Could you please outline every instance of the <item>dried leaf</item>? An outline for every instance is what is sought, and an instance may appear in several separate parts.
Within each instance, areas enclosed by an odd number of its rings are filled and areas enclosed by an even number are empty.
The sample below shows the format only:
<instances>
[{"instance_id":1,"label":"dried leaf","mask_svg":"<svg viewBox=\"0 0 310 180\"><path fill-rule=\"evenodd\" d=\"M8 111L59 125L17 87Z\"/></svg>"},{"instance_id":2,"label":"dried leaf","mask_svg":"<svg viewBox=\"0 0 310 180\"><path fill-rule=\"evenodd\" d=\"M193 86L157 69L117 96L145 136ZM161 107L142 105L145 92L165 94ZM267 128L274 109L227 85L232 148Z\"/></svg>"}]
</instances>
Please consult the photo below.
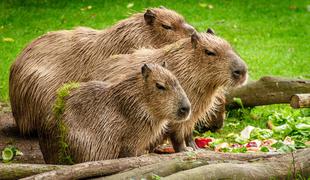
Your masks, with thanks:
<instances>
[{"instance_id":1,"label":"dried leaf","mask_svg":"<svg viewBox=\"0 0 310 180\"><path fill-rule=\"evenodd\" d=\"M205 3L199 3L199 6L203 8L206 8L208 5Z\"/></svg>"},{"instance_id":2,"label":"dried leaf","mask_svg":"<svg viewBox=\"0 0 310 180\"><path fill-rule=\"evenodd\" d=\"M134 5L134 3L128 3L127 6L127 8L132 8Z\"/></svg>"},{"instance_id":3,"label":"dried leaf","mask_svg":"<svg viewBox=\"0 0 310 180\"><path fill-rule=\"evenodd\" d=\"M3 42L14 42L14 39L12 38L3 38Z\"/></svg>"}]
</instances>

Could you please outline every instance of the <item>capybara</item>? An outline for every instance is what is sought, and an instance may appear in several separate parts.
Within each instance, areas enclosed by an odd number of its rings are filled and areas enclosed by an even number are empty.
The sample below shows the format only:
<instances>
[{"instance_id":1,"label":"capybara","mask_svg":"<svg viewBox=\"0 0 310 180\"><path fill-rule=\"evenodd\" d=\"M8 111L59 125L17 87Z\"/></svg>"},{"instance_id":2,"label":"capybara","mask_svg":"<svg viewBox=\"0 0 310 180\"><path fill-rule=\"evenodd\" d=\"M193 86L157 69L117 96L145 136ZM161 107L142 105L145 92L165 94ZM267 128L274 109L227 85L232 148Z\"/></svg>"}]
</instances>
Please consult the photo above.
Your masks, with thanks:
<instances>
[{"instance_id":1,"label":"capybara","mask_svg":"<svg viewBox=\"0 0 310 180\"><path fill-rule=\"evenodd\" d=\"M190 115L191 109L191 105L184 91L175 76L165 68L155 64L144 64L139 72L133 72L121 82L110 86L103 82L99 81L91 81L83 83L72 88L61 88L58 93L62 98L57 100L54 109L43 124L43 127L39 131L40 146L46 163L78 163L88 161L111 159L123 157L135 156L143 154L146 148L152 143L164 132L165 128L169 121L174 122L186 121Z\"/></svg>"},{"instance_id":2,"label":"capybara","mask_svg":"<svg viewBox=\"0 0 310 180\"><path fill-rule=\"evenodd\" d=\"M205 118L206 113L210 113L217 104L217 98L220 98L219 93L222 93L223 89L240 85L246 81L247 75L247 67L245 63L233 49L228 42L208 31L207 33L195 33L189 38L185 38L165 47L158 49L141 49L136 51L132 54L120 55L113 55L103 63L95 65L93 71L88 79L104 81L107 83L115 83L122 80L132 71L140 67L142 63L148 62L159 63L165 61L169 64L168 68L178 79L181 85L185 91L192 105L192 115L188 121L180 123L170 122L168 126L169 132L169 136L176 152L182 151L186 150L185 141L187 146L197 148L192 138L192 132L197 121Z\"/></svg>"},{"instance_id":3,"label":"capybara","mask_svg":"<svg viewBox=\"0 0 310 180\"><path fill-rule=\"evenodd\" d=\"M11 67L10 73L9 92L13 115L17 124L18 128L22 134L28 134L35 131L36 127L40 124L41 120L46 116L44 113L51 108L51 104L55 99L54 95L57 89L63 84L71 81L78 82L82 82L91 70L93 65L114 54L125 54L131 52L132 49L136 49L142 47L153 47L158 48L176 41L183 38L188 37L196 30L186 22L182 16L171 10L164 8L152 8L143 13L137 13L109 28L104 30L96 30L88 28L78 28L74 30L66 30L51 32L44 35L31 42L21 53Z\"/></svg>"}]
</instances>

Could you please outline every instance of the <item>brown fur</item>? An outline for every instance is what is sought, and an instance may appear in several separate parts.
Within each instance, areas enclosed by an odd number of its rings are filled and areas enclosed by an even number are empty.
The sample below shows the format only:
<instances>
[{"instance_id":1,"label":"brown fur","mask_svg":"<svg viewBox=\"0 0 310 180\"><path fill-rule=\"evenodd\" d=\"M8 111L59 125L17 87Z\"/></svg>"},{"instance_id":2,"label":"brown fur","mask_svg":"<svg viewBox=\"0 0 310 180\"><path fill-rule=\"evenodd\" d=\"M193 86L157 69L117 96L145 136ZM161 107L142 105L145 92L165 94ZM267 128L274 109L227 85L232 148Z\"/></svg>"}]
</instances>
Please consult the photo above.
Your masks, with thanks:
<instances>
[{"instance_id":1,"label":"brown fur","mask_svg":"<svg viewBox=\"0 0 310 180\"><path fill-rule=\"evenodd\" d=\"M158 8L154 8L142 13L138 13L128 18L105 30L96 30L88 28L78 28L74 30L65 30L48 33L35 40L26 47L11 66L10 75L9 92L13 115L19 129L22 134L27 134L33 132L45 116L51 104L55 98L55 91L64 83L71 81L75 81L80 82L85 80L93 66L113 54L123 54L128 53L133 49L151 46L157 48L176 41L182 38L190 36L194 29L184 21L183 17L171 10ZM166 30L163 25L173 28Z\"/></svg>"},{"instance_id":2,"label":"brown fur","mask_svg":"<svg viewBox=\"0 0 310 180\"><path fill-rule=\"evenodd\" d=\"M66 99L65 110L62 116L61 120L67 128L66 140L69 147L69 153L75 163L98 160L111 159L132 156L136 156L144 153L145 149L161 135L168 122L168 120L178 122L186 120L190 116L190 103L184 91L175 77L169 71L158 65L150 64L143 66L146 70L129 75L124 81L106 88L106 83L98 81L90 81L82 84L79 88L72 90L70 94ZM46 163L62 163L59 158L59 136L62 136L57 133L57 120L52 112L39 133L40 144ZM186 106L189 110L180 116L179 109ZM158 89L157 83L163 85L164 90Z\"/></svg>"},{"instance_id":3,"label":"brown fur","mask_svg":"<svg viewBox=\"0 0 310 180\"><path fill-rule=\"evenodd\" d=\"M143 62L153 62L160 63L166 60L169 65L168 69L177 77L188 96L192 105L192 115L189 121L182 123L169 123L169 134L176 152L185 150L184 139L188 146L196 147L191 135L197 121L205 118L206 113L210 113L217 103L216 99L224 88L237 86L241 84L245 81L247 74L247 68L245 64L226 41L210 33L202 33L189 38L183 39L173 44L164 47L160 49L141 49L136 51L132 54L122 55L115 55L106 60L110 64L96 64L91 75L88 79L101 80L110 83L120 82L130 72L137 69ZM241 73L236 79L234 73ZM210 51L216 54L214 56Z\"/></svg>"}]
</instances>

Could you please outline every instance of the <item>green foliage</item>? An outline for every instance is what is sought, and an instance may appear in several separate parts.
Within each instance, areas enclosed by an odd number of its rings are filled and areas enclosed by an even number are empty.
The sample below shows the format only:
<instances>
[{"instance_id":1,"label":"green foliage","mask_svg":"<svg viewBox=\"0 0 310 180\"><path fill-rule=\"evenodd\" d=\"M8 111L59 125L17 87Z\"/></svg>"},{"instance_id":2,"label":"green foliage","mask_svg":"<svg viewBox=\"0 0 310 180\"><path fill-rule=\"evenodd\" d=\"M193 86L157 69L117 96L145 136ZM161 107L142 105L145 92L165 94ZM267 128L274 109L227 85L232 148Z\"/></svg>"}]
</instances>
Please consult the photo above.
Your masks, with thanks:
<instances>
[{"instance_id":1,"label":"green foliage","mask_svg":"<svg viewBox=\"0 0 310 180\"><path fill-rule=\"evenodd\" d=\"M260 148L260 151L265 152L269 152L269 149L266 147L264 146Z\"/></svg>"},{"instance_id":2,"label":"green foliage","mask_svg":"<svg viewBox=\"0 0 310 180\"><path fill-rule=\"evenodd\" d=\"M152 180L160 180L162 178L158 175L154 174L152 176Z\"/></svg>"},{"instance_id":3,"label":"green foliage","mask_svg":"<svg viewBox=\"0 0 310 180\"><path fill-rule=\"evenodd\" d=\"M253 129L250 135L250 138L253 139L258 139L262 140L271 138L273 135L273 134L272 130L266 129L257 128Z\"/></svg>"},{"instance_id":4,"label":"green foliage","mask_svg":"<svg viewBox=\"0 0 310 180\"><path fill-rule=\"evenodd\" d=\"M296 149L301 148L307 147L306 142L310 141L310 109L301 109L295 110L287 105L272 105L270 106L261 106L253 108L249 108L239 109L230 110L227 115L228 116L224 123L224 127L218 132L213 133L209 131L204 133L198 136L207 137L212 137L216 139L216 142L211 143L210 147L213 148L218 144L225 142L229 143L233 143L244 144L251 140L260 139L258 140L273 139L279 140L274 146L278 151L283 152L289 152ZM249 125L256 127L251 131L249 140L244 138L239 135L242 130ZM294 144L285 144L284 142L287 137L291 138ZM271 131L267 126L267 121L274 125ZM264 152L268 150L265 148L259 149ZM238 149L234 150L233 148L232 152L238 152Z\"/></svg>"},{"instance_id":5,"label":"green foliage","mask_svg":"<svg viewBox=\"0 0 310 180\"><path fill-rule=\"evenodd\" d=\"M61 163L68 164L74 164L74 163L68 151L69 146L66 142L67 132L67 128L63 122L62 119L62 115L65 109L65 98L69 95L71 90L78 88L80 86L79 83L76 83L72 82L74 83L69 83L65 84L57 90L57 97L55 103L53 107L54 116L57 122L59 134L59 144L60 148L59 157Z\"/></svg>"},{"instance_id":6,"label":"green foliage","mask_svg":"<svg viewBox=\"0 0 310 180\"><path fill-rule=\"evenodd\" d=\"M278 142L272 145L272 147L276 148L279 152L286 152L284 153L288 152L291 152L297 149L295 147L294 145L287 145L282 142L283 141L278 141Z\"/></svg>"},{"instance_id":7,"label":"green foliage","mask_svg":"<svg viewBox=\"0 0 310 180\"><path fill-rule=\"evenodd\" d=\"M296 0L292 1L284 0L254 0L245 2L240 0L210 0L206 1L196 0L186 0L181 2L176 0L167 1L165 0L158 0L154 1L144 0L140 1L136 0L126 1L117 0L113 1L91 0L89 1L81 0L0 0L0 101L8 101L8 89L9 67L19 53L29 42L43 34L52 31L63 29L71 29L78 26L86 26L99 29L105 28L128 16L133 13L143 11L144 8L151 7L157 7L162 5L168 8L174 9L183 15L189 23L194 26L200 31L204 31L209 27L213 28L217 34L231 42L234 47L248 64L251 78L256 79L264 75L276 75L281 76L310 78L309 54L310 48L308 41L310 30L310 26L309 22L310 14L307 10L308 1L302 0Z\"/></svg>"}]
</instances>

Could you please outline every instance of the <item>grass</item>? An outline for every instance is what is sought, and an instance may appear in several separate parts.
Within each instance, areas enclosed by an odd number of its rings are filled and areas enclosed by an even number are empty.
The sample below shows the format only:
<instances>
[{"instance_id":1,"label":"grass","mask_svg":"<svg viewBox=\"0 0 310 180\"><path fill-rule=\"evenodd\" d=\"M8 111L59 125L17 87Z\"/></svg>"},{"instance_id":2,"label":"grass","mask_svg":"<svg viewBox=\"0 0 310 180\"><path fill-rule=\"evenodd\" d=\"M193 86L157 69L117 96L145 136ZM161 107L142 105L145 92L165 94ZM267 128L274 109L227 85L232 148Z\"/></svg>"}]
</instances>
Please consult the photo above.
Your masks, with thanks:
<instances>
[{"instance_id":1,"label":"grass","mask_svg":"<svg viewBox=\"0 0 310 180\"><path fill-rule=\"evenodd\" d=\"M309 55L310 49L310 23L309 25L310 14L309 9L309 0L274 0L238 1L234 0L182 1L151 0L133 1L128 2L117 0L112 1L90 0L23 0L1 0L0 5L0 101L8 101L8 85L9 69L10 65L25 45L35 38L49 31L53 31L63 29L71 29L77 26L86 26L99 29L108 27L135 12L141 11L145 8L163 5L168 8L174 9L180 13L194 26L199 30L203 31L210 27L214 29L216 33L231 42L235 48L249 65L251 79L257 79L264 75L273 75L291 77L304 77L309 78L310 74L310 59ZM8 42L3 38L13 38L14 42ZM133 7L127 8L129 3L133 3Z\"/></svg>"}]
</instances>

